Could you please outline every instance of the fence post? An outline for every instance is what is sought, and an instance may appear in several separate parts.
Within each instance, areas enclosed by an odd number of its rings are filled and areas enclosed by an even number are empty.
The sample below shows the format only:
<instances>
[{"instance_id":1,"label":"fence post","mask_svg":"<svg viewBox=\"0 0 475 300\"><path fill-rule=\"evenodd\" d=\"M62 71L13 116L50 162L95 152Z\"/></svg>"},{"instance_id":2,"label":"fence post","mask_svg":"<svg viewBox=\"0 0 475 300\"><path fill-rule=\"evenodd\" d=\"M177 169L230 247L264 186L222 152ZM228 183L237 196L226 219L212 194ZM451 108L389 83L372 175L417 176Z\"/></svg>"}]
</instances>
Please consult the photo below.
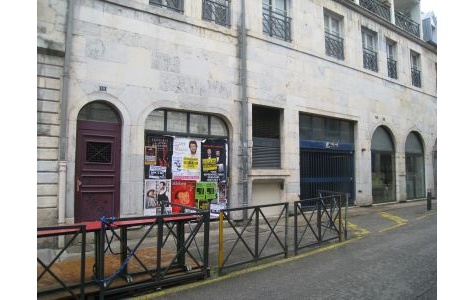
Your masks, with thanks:
<instances>
[{"instance_id":1,"label":"fence post","mask_svg":"<svg viewBox=\"0 0 475 300\"><path fill-rule=\"evenodd\" d=\"M344 223L345 221L344 230L344 237L346 241L347 239L347 213L349 202L349 195L351 194L347 193L345 195L346 202L345 205L345 218Z\"/></svg>"},{"instance_id":2,"label":"fence post","mask_svg":"<svg viewBox=\"0 0 475 300\"><path fill-rule=\"evenodd\" d=\"M220 211L219 218L219 225L218 250L218 273L221 275L223 265L223 261L224 255L223 256L224 250L224 237L223 233L224 227L223 223L224 219L224 215L223 211Z\"/></svg>"},{"instance_id":3,"label":"fence post","mask_svg":"<svg viewBox=\"0 0 475 300\"><path fill-rule=\"evenodd\" d=\"M427 193L427 210L431 210L432 202L431 196L431 192L430 189Z\"/></svg>"}]
</instances>

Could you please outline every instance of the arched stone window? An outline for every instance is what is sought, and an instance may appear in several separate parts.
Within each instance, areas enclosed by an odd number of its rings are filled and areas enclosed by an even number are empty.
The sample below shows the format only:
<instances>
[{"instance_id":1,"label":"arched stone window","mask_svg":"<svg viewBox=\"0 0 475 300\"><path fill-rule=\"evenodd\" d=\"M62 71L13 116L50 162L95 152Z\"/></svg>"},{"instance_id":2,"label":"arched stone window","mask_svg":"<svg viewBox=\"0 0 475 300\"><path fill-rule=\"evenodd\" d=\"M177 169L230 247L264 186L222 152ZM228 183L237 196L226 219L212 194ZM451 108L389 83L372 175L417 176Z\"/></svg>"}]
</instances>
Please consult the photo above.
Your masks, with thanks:
<instances>
[{"instance_id":1,"label":"arched stone window","mask_svg":"<svg viewBox=\"0 0 475 300\"><path fill-rule=\"evenodd\" d=\"M407 199L414 199L421 198L425 197L425 179L424 156L424 152L421 140L419 135L415 132L411 132L406 139L405 150L406 179L406 189Z\"/></svg>"},{"instance_id":2,"label":"arched stone window","mask_svg":"<svg viewBox=\"0 0 475 300\"><path fill-rule=\"evenodd\" d=\"M381 126L376 129L373 135L371 146L371 159L372 181L372 189L373 203L391 202L396 200L395 197L395 178L394 155L394 145L390 135L386 128Z\"/></svg>"}]
</instances>

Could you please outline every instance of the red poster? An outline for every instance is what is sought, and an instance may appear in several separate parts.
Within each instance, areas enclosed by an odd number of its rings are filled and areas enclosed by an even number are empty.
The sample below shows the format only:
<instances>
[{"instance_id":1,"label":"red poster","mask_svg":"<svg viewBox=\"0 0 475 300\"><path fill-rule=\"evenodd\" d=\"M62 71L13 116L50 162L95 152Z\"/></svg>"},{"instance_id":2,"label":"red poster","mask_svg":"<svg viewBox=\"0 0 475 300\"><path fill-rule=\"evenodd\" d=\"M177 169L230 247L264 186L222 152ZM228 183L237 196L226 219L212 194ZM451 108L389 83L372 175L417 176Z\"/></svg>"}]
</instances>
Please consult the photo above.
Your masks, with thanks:
<instances>
[{"instance_id":1,"label":"red poster","mask_svg":"<svg viewBox=\"0 0 475 300\"><path fill-rule=\"evenodd\" d=\"M171 180L172 203L183 205L189 207L196 207L195 193L196 187L196 181L192 180ZM172 213L180 213L182 207L176 205L172 205ZM185 212L188 212L190 210L185 208Z\"/></svg>"}]
</instances>

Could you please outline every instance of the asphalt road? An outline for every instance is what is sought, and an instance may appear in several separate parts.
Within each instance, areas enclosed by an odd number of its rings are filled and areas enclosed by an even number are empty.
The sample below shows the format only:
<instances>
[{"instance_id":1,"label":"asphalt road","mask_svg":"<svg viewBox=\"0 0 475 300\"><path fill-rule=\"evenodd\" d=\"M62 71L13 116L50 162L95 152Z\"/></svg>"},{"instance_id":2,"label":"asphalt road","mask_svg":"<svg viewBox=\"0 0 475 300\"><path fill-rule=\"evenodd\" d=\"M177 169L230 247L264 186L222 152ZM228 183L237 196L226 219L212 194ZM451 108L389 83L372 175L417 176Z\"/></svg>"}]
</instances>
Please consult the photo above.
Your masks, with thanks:
<instances>
[{"instance_id":1,"label":"asphalt road","mask_svg":"<svg viewBox=\"0 0 475 300\"><path fill-rule=\"evenodd\" d=\"M227 275L169 289L142 296L136 299L257 299L261 300L272 299L401 299L437 299L437 210L426 211L424 206L419 205L351 217L349 221L350 234L347 241L316 249L263 266L254 267Z\"/></svg>"}]
</instances>

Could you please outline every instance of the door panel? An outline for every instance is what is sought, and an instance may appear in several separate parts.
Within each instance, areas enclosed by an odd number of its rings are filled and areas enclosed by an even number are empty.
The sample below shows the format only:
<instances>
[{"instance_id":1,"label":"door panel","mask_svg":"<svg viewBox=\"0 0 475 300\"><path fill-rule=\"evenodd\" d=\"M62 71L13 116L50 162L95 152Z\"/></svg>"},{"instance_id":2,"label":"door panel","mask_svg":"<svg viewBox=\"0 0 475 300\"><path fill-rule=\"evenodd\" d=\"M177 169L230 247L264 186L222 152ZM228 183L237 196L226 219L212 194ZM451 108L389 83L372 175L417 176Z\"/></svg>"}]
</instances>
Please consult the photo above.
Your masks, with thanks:
<instances>
[{"instance_id":1,"label":"door panel","mask_svg":"<svg viewBox=\"0 0 475 300\"><path fill-rule=\"evenodd\" d=\"M78 222L98 220L103 216L110 217L114 216L118 218L120 210L120 125L116 124L88 121L78 121L77 140L75 198L75 221Z\"/></svg>"}]
</instances>

